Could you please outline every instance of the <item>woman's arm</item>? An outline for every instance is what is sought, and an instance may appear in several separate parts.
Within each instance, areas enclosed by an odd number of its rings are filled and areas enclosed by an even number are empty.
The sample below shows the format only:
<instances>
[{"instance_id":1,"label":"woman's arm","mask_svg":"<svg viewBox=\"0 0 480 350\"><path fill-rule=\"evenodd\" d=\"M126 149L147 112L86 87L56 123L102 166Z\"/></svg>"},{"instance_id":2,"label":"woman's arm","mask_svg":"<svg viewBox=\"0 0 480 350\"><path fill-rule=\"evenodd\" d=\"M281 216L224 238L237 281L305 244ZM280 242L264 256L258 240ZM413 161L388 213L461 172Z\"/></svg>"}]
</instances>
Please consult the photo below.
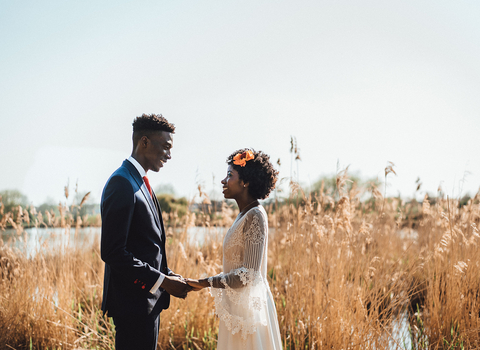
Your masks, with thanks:
<instances>
[{"instance_id":1,"label":"woman's arm","mask_svg":"<svg viewBox=\"0 0 480 350\"><path fill-rule=\"evenodd\" d=\"M220 288L241 288L252 283L256 278L259 272L262 261L267 231L267 223L262 213L258 210L252 210L246 214L244 228L244 259L242 266L227 273L203 279L197 280L186 279L187 283L192 286L196 291L207 287Z\"/></svg>"}]
</instances>

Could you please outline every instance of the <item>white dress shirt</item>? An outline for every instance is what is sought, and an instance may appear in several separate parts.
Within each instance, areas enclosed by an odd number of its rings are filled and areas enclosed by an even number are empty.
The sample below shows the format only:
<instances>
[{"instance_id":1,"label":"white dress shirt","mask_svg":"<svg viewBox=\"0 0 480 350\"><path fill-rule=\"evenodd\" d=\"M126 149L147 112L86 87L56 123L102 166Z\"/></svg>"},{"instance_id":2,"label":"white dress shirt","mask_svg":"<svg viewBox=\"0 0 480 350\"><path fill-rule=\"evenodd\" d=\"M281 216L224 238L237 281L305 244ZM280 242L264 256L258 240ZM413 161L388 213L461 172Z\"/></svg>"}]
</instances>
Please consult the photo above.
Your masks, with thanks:
<instances>
[{"instance_id":1,"label":"white dress shirt","mask_svg":"<svg viewBox=\"0 0 480 350\"><path fill-rule=\"evenodd\" d=\"M146 177L146 172L144 169L136 159L131 156L127 159L133 165L134 165L137 170L142 178L142 180L145 175ZM150 290L150 293L154 294L162 284L165 277L165 275L161 271L158 279L154 285Z\"/></svg>"}]
</instances>

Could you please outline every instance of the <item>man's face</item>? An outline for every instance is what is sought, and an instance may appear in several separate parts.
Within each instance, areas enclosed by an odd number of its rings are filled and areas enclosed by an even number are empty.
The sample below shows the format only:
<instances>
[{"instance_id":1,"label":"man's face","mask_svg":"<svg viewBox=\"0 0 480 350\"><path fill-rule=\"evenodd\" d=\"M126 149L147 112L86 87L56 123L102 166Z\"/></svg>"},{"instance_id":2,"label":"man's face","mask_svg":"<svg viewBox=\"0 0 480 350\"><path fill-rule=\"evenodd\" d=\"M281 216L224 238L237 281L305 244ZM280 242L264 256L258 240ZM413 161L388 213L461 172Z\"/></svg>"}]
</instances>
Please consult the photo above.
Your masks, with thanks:
<instances>
[{"instance_id":1,"label":"man's face","mask_svg":"<svg viewBox=\"0 0 480 350\"><path fill-rule=\"evenodd\" d=\"M171 157L171 150L173 146L173 134L169 132L164 131L160 131L151 134L148 138L148 143L146 147L145 154L145 162L144 166L146 171L151 170L157 173Z\"/></svg>"}]
</instances>

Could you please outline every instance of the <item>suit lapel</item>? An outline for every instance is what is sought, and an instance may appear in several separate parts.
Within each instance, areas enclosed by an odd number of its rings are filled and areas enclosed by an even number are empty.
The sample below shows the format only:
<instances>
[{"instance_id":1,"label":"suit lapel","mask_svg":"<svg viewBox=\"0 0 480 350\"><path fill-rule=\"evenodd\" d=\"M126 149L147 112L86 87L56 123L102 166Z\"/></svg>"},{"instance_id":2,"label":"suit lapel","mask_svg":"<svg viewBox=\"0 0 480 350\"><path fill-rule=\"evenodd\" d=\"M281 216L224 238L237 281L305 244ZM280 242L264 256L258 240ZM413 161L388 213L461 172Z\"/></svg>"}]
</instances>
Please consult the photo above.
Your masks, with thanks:
<instances>
[{"instance_id":1,"label":"suit lapel","mask_svg":"<svg viewBox=\"0 0 480 350\"><path fill-rule=\"evenodd\" d=\"M155 206L157 210L161 227L162 235L162 241L165 242L165 233L163 219L160 205L156 196L152 190Z\"/></svg>"},{"instance_id":2,"label":"suit lapel","mask_svg":"<svg viewBox=\"0 0 480 350\"><path fill-rule=\"evenodd\" d=\"M130 173L134 179L137 183L145 198L155 219L156 225L160 228L162 232L162 236L164 236L163 223L161 220L160 214L157 209L153 199L150 195L140 175L133 165L129 161L125 161L127 167ZM154 195L153 190L151 195L155 196ZM162 237L163 241L164 238Z\"/></svg>"},{"instance_id":3,"label":"suit lapel","mask_svg":"<svg viewBox=\"0 0 480 350\"><path fill-rule=\"evenodd\" d=\"M162 259L161 268L163 273L168 274L168 266L166 256L166 251L165 246L166 242L166 238L163 220L161 209L158 200L155 195L153 196L155 204L159 215L161 227L161 239L163 251L162 255Z\"/></svg>"},{"instance_id":4,"label":"suit lapel","mask_svg":"<svg viewBox=\"0 0 480 350\"><path fill-rule=\"evenodd\" d=\"M152 190L152 195L151 197L148 191L142 180L142 184L141 189L143 194L146 199L153 214L158 227L160 228L162 227L158 210L156 210L156 206L152 197L154 194Z\"/></svg>"}]
</instances>

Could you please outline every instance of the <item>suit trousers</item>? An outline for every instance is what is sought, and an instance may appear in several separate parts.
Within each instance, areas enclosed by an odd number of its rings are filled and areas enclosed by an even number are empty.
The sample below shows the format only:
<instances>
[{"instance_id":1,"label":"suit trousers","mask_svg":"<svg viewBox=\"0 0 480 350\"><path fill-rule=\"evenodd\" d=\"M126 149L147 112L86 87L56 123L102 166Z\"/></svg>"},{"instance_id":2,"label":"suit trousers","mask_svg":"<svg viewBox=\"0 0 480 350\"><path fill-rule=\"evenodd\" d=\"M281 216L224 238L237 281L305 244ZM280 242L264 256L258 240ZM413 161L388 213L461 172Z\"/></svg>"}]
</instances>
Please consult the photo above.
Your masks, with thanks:
<instances>
[{"instance_id":1,"label":"suit trousers","mask_svg":"<svg viewBox=\"0 0 480 350\"><path fill-rule=\"evenodd\" d=\"M130 316L125 316L113 317L116 331L115 342L115 350L156 350L159 330L160 315L152 316L128 315Z\"/></svg>"}]
</instances>

